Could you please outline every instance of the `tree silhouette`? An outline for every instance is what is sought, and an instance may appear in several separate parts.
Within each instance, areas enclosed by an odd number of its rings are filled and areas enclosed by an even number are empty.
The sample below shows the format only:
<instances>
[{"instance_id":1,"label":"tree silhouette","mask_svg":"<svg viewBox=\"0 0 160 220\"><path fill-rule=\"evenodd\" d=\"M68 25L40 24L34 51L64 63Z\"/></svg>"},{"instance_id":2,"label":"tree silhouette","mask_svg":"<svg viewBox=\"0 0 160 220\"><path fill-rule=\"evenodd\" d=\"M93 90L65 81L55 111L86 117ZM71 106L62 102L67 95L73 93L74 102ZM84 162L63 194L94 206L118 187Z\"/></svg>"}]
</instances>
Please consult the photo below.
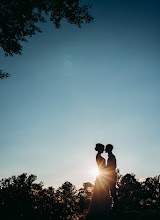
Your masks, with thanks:
<instances>
[{"instance_id":1,"label":"tree silhouette","mask_svg":"<svg viewBox=\"0 0 160 220\"><path fill-rule=\"evenodd\" d=\"M3 49L6 55L21 54L22 48L21 42L27 42L27 36L31 37L37 33L35 32L41 32L40 28L37 25L38 22L46 22L44 14L49 16L50 20L56 28L60 28L61 21L64 17L69 23L78 25L80 28L83 22L89 23L93 19L91 15L89 14L88 9L89 6L87 5L80 6L80 0L13 0L15 1L9 0L1 0L0 3L0 45Z\"/></svg>"},{"instance_id":2,"label":"tree silhouette","mask_svg":"<svg viewBox=\"0 0 160 220\"><path fill-rule=\"evenodd\" d=\"M51 22L54 24L55 28L60 28L62 19L66 19L67 23L78 25L76 26L81 27L82 23L90 23L94 18L89 14L88 10L90 6L85 4L82 5L80 0L13 0L15 1L9 0L0 0L0 47L2 47L6 56L10 55L11 57L15 54L22 54L22 42L28 42L27 37L31 37L38 32L42 32L40 28L36 25L40 22L46 22L46 17L48 16ZM1 79L5 78L9 76L8 74L1 71L0 76Z\"/></svg>"},{"instance_id":3,"label":"tree silhouette","mask_svg":"<svg viewBox=\"0 0 160 220\"><path fill-rule=\"evenodd\" d=\"M141 182L141 207L146 210L149 209L153 210L159 208L160 208L160 176L155 176L157 177L148 177L145 181Z\"/></svg>"},{"instance_id":4,"label":"tree silhouette","mask_svg":"<svg viewBox=\"0 0 160 220\"><path fill-rule=\"evenodd\" d=\"M0 71L0 79L8 78L10 75L9 73L6 73L1 70Z\"/></svg>"},{"instance_id":5,"label":"tree silhouette","mask_svg":"<svg viewBox=\"0 0 160 220\"><path fill-rule=\"evenodd\" d=\"M41 190L42 188L42 183L37 184L33 182L37 179L35 175L29 175L28 178L26 173L22 173L24 174L17 176L19 177L13 176L11 178L3 179L0 182L0 212L3 217L4 215L6 219L23 219L30 219L30 216L34 215L33 202L34 204L34 193L33 195L34 190Z\"/></svg>"},{"instance_id":6,"label":"tree silhouette","mask_svg":"<svg viewBox=\"0 0 160 220\"><path fill-rule=\"evenodd\" d=\"M118 185L117 192L117 203L114 215L124 218L125 217L129 219L158 219L160 216L160 178L159 176L153 177L149 177L143 180L144 181L139 181L136 179L134 174L126 174L125 176L121 176L117 185Z\"/></svg>"},{"instance_id":7,"label":"tree silhouette","mask_svg":"<svg viewBox=\"0 0 160 220\"><path fill-rule=\"evenodd\" d=\"M57 190L52 187L42 188L42 182L38 183L35 183L36 177L35 175L28 175L25 173L17 177L13 176L10 178L0 180L0 214L6 218L4 219L29 220L47 220L52 219L56 220L77 219L85 219L85 215L87 211L92 194L94 185L88 182L84 183L82 189L81 187L78 191L73 184L67 181L60 186ZM142 181L138 181L133 174L127 174L123 176L121 174L117 184L117 202L116 209L113 210L110 215L111 219L137 219L141 220L146 219L159 219L160 215L160 176L146 178Z\"/></svg>"},{"instance_id":8,"label":"tree silhouette","mask_svg":"<svg viewBox=\"0 0 160 220\"><path fill-rule=\"evenodd\" d=\"M62 219L65 219L66 217L66 216L71 218L75 213L77 209L76 206L77 198L75 185L74 187L71 182L66 181L61 187L60 186L56 192L56 197L60 206L60 213L59 213Z\"/></svg>"},{"instance_id":9,"label":"tree silhouette","mask_svg":"<svg viewBox=\"0 0 160 220\"><path fill-rule=\"evenodd\" d=\"M83 187L79 189L78 198L79 196L79 205L82 212L83 212L87 209L88 209L90 201L93 191L94 185L89 182L85 182L87 183L83 183Z\"/></svg>"},{"instance_id":10,"label":"tree silhouette","mask_svg":"<svg viewBox=\"0 0 160 220\"><path fill-rule=\"evenodd\" d=\"M117 206L118 210L122 212L127 211L131 211L139 210L140 206L140 202L141 198L140 195L141 189L141 185L136 179L134 174L126 174L125 176L121 177L120 181L118 185L118 196Z\"/></svg>"}]
</instances>

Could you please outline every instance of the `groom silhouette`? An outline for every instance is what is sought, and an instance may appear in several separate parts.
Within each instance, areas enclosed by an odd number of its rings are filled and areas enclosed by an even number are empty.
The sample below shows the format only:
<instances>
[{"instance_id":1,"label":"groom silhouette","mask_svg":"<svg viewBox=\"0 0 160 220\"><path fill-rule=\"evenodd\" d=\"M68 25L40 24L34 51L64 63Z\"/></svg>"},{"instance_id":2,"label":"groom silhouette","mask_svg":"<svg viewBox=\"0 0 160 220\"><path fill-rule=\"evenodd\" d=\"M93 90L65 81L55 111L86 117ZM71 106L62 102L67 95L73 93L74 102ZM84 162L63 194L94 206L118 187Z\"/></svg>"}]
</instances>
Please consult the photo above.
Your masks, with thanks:
<instances>
[{"instance_id":1,"label":"groom silhouette","mask_svg":"<svg viewBox=\"0 0 160 220\"><path fill-rule=\"evenodd\" d=\"M105 152L108 153L107 168L107 177L108 185L110 189L112 198L113 198L114 203L114 207L115 207L116 193L116 184L117 180L116 165L116 159L112 152L113 148L113 145L109 144L107 146L106 144Z\"/></svg>"}]
</instances>

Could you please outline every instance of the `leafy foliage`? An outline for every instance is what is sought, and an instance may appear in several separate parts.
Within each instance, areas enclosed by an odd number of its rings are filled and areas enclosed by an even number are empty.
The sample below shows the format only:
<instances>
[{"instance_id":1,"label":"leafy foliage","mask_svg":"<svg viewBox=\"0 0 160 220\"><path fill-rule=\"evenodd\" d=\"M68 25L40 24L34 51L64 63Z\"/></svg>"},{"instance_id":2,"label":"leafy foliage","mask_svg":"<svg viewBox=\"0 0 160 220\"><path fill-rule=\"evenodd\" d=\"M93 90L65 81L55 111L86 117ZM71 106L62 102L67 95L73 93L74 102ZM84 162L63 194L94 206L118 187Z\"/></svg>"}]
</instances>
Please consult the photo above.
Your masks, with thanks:
<instances>
[{"instance_id":1,"label":"leafy foliage","mask_svg":"<svg viewBox=\"0 0 160 220\"><path fill-rule=\"evenodd\" d=\"M94 189L94 185L89 182L85 182L87 183L83 183L83 187L79 189L78 198L79 196L79 207L82 212L83 212L87 209L88 209L91 197L92 197L93 189Z\"/></svg>"},{"instance_id":2,"label":"leafy foliage","mask_svg":"<svg viewBox=\"0 0 160 220\"><path fill-rule=\"evenodd\" d=\"M77 199L75 186L71 185L73 184L67 181L62 186L57 189L56 193L56 197L58 201L59 205L60 203L61 210L59 214L63 220L67 215L70 219L73 216L76 211L77 207L76 203L77 203L76 199Z\"/></svg>"},{"instance_id":3,"label":"leafy foliage","mask_svg":"<svg viewBox=\"0 0 160 220\"><path fill-rule=\"evenodd\" d=\"M31 37L37 33L35 32L41 32L41 29L37 26L38 22L46 22L45 15L49 16L50 20L56 28L60 27L62 19L66 19L69 23L77 25L79 28L84 22L88 23L93 20L92 16L88 12L89 5L80 5L80 0L13 0L15 1L9 0L0 0L0 45L3 49L6 55L21 54L22 48L21 42L28 42L27 37Z\"/></svg>"},{"instance_id":4,"label":"leafy foliage","mask_svg":"<svg viewBox=\"0 0 160 220\"><path fill-rule=\"evenodd\" d=\"M126 175L122 177L119 183L118 194L118 206L117 204L118 209L122 212L123 211L133 211L138 210L140 209L140 205L141 195L140 196L141 188L141 183L136 180L135 175L131 174L126 174Z\"/></svg>"},{"instance_id":5,"label":"leafy foliage","mask_svg":"<svg viewBox=\"0 0 160 220\"><path fill-rule=\"evenodd\" d=\"M9 73L6 73L1 70L0 71L0 79L8 78L10 75Z\"/></svg>"},{"instance_id":6,"label":"leafy foliage","mask_svg":"<svg viewBox=\"0 0 160 220\"><path fill-rule=\"evenodd\" d=\"M41 186L43 186L42 182L38 183L35 183L36 177L35 175L28 175L24 173L18 177L14 176L10 178L0 180L0 211L2 216L5 216L5 219L14 219L18 220L20 219L47 220L52 219L56 220L77 219L83 219L88 208L94 187L94 185L88 182L84 183L82 189L81 187L78 191L73 184L67 181L57 189L50 187L46 189ZM119 175L119 180L117 184L117 198L116 207L112 215L113 219L155 219L160 217L160 178L159 176L151 178L152 177L147 178L143 181L137 181L134 174L126 174L125 176Z\"/></svg>"},{"instance_id":7,"label":"leafy foliage","mask_svg":"<svg viewBox=\"0 0 160 220\"><path fill-rule=\"evenodd\" d=\"M160 176L152 177L147 178L142 181L139 181L136 179L134 174L126 174L125 176L121 176L121 177L118 183L117 194L117 199L115 213L116 216L120 216L123 220L125 218L136 219L158 219L160 216Z\"/></svg>"},{"instance_id":8,"label":"leafy foliage","mask_svg":"<svg viewBox=\"0 0 160 220\"><path fill-rule=\"evenodd\" d=\"M66 19L68 23L77 25L79 28L84 23L90 23L94 18L89 14L88 10L91 6L85 4L81 5L81 0L13 0L0 0L0 47L4 50L5 56L17 54L22 54L22 42L28 42L28 37L32 37L34 35L38 32L42 32L40 28L38 27L38 23L42 22L46 22L47 16L56 28L60 28L62 19ZM2 79L6 78L10 76L10 74L3 72L5 71L0 70L0 78Z\"/></svg>"},{"instance_id":9,"label":"leafy foliage","mask_svg":"<svg viewBox=\"0 0 160 220\"><path fill-rule=\"evenodd\" d=\"M11 178L6 179L2 179L0 182L0 212L3 214L1 215L6 217L6 219L11 219L11 215L13 219L15 219L26 218L30 216L32 212L32 208L34 203L34 197L32 192L35 190L41 190L42 188L42 183L37 184L33 182L37 179L35 175L31 175L27 177L27 173L23 173L23 174L17 177L16 176L12 176Z\"/></svg>"}]
</instances>

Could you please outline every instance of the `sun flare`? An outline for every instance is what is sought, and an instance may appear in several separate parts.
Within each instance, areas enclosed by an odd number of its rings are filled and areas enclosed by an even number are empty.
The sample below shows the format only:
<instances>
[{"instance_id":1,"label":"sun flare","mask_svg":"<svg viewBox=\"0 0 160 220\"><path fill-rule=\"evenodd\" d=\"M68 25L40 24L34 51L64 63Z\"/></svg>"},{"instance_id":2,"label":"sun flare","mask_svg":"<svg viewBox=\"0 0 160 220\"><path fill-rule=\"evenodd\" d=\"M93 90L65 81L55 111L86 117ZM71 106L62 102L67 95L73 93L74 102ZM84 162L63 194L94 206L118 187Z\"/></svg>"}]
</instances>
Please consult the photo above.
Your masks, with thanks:
<instances>
[{"instance_id":1,"label":"sun flare","mask_svg":"<svg viewBox=\"0 0 160 220\"><path fill-rule=\"evenodd\" d=\"M95 167L91 169L90 172L92 176L92 177L96 178L99 174L99 169L96 167Z\"/></svg>"}]
</instances>

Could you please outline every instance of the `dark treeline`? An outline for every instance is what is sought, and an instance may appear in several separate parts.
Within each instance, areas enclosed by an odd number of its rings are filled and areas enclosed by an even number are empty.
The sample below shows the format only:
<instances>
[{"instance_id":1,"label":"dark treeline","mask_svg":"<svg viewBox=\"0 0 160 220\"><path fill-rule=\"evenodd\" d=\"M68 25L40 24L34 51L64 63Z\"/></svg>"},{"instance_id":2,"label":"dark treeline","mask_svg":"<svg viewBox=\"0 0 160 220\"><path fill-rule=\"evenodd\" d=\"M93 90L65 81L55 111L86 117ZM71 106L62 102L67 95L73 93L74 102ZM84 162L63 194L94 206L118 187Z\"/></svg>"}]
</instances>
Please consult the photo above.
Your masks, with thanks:
<instances>
[{"instance_id":1,"label":"dark treeline","mask_svg":"<svg viewBox=\"0 0 160 220\"><path fill-rule=\"evenodd\" d=\"M67 181L57 189L53 188L54 187L43 188L43 182L35 183L36 177L35 175L28 175L24 173L18 177L14 176L0 180L0 214L8 220L19 219L31 220L33 219L37 220L62 219L85 219L85 214L88 208L94 185L88 182L84 183L82 188L77 190L73 184ZM112 214L112 219L159 219L160 215L160 176L146 178L144 181L138 181L133 174L126 174L125 176L119 175L117 186L117 204Z\"/></svg>"}]
</instances>

